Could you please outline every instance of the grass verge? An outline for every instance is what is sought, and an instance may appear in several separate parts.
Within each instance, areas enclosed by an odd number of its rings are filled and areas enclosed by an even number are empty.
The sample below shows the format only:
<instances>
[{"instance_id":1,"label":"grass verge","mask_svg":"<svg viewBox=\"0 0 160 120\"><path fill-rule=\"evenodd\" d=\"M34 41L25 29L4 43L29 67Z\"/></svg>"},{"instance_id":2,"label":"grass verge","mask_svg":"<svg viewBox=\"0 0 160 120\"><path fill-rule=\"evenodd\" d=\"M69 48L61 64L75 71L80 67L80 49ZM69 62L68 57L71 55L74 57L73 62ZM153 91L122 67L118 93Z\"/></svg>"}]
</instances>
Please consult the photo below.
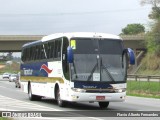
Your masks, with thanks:
<instances>
[{"instance_id":1,"label":"grass verge","mask_svg":"<svg viewBox=\"0 0 160 120\"><path fill-rule=\"evenodd\" d=\"M153 98L159 98L160 100L160 82L155 82L149 81L151 82L143 81L127 81L127 95L134 96L144 97Z\"/></svg>"},{"instance_id":2,"label":"grass verge","mask_svg":"<svg viewBox=\"0 0 160 120\"><path fill-rule=\"evenodd\" d=\"M4 117L0 117L0 120L13 120L13 118Z\"/></svg>"}]
</instances>

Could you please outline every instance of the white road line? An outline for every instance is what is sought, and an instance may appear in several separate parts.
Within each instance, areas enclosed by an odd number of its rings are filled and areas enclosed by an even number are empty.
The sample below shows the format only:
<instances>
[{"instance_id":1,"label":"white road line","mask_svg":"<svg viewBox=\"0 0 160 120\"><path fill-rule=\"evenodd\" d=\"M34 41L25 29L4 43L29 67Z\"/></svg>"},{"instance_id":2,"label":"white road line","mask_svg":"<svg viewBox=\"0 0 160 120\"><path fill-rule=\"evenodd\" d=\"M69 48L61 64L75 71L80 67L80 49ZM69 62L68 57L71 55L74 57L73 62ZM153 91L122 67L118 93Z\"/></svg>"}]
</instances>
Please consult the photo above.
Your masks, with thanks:
<instances>
[{"instance_id":1,"label":"white road line","mask_svg":"<svg viewBox=\"0 0 160 120\"><path fill-rule=\"evenodd\" d=\"M15 107L18 109L19 108L27 108L28 110L28 108L31 109L37 110L50 111L60 111L62 110L52 108L39 105L33 103L29 103L22 101L14 99L0 95L0 104L1 102L0 108L2 108L8 110L8 107L12 108L10 107L12 107L16 108Z\"/></svg>"},{"instance_id":2,"label":"white road line","mask_svg":"<svg viewBox=\"0 0 160 120\"><path fill-rule=\"evenodd\" d=\"M104 120L104 119L93 117L88 117L88 118L96 120Z\"/></svg>"},{"instance_id":3,"label":"white road line","mask_svg":"<svg viewBox=\"0 0 160 120\"><path fill-rule=\"evenodd\" d=\"M18 110L12 109L0 108L0 111L20 111Z\"/></svg>"},{"instance_id":4,"label":"white road line","mask_svg":"<svg viewBox=\"0 0 160 120\"><path fill-rule=\"evenodd\" d=\"M1 86L0 87L2 88L9 89L7 90L13 91L13 89L7 87ZM14 91L16 91L24 93L24 92L20 90L17 88L18 89Z\"/></svg>"},{"instance_id":5,"label":"white road line","mask_svg":"<svg viewBox=\"0 0 160 120\"><path fill-rule=\"evenodd\" d=\"M78 118L71 118L73 117L68 118L64 118L60 117L56 118L58 117L37 117L39 118L33 117L29 117L25 118L16 118L16 120L74 120ZM84 118L83 117L83 119L84 119Z\"/></svg>"}]
</instances>

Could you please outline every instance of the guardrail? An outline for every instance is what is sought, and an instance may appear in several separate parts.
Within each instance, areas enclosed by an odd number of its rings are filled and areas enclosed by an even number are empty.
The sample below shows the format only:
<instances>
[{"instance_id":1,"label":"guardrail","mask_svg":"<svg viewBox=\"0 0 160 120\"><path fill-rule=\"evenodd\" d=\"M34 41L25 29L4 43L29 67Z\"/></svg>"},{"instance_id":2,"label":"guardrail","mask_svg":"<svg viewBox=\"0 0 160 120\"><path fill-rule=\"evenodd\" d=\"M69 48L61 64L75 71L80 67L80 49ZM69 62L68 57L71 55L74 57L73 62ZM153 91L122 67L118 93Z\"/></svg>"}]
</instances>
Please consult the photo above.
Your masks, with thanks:
<instances>
[{"instance_id":1,"label":"guardrail","mask_svg":"<svg viewBox=\"0 0 160 120\"><path fill-rule=\"evenodd\" d=\"M147 79L148 83L151 79L159 80L160 82L160 76L158 75L143 75L133 74L129 74L128 73L127 78L133 78L137 81L139 79Z\"/></svg>"}]
</instances>

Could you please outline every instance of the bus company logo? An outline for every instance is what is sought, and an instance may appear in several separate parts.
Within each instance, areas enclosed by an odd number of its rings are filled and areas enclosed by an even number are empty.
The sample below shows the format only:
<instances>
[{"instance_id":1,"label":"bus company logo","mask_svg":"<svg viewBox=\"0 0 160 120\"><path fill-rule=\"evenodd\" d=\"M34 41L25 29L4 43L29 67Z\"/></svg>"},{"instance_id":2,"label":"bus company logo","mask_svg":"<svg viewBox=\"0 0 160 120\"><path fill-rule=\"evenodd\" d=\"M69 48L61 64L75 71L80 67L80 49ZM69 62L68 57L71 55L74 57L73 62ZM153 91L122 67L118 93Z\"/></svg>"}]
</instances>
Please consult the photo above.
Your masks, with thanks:
<instances>
[{"instance_id":1,"label":"bus company logo","mask_svg":"<svg viewBox=\"0 0 160 120\"><path fill-rule=\"evenodd\" d=\"M97 86L88 86L82 85L84 89L85 88L89 89L92 88L97 88Z\"/></svg>"},{"instance_id":2,"label":"bus company logo","mask_svg":"<svg viewBox=\"0 0 160 120\"><path fill-rule=\"evenodd\" d=\"M42 65L40 70L44 69L48 74L52 72L53 71L49 69L48 66L47 66L44 64Z\"/></svg>"},{"instance_id":3,"label":"bus company logo","mask_svg":"<svg viewBox=\"0 0 160 120\"><path fill-rule=\"evenodd\" d=\"M31 69L24 69L24 75L32 75L33 74L33 70Z\"/></svg>"}]
</instances>

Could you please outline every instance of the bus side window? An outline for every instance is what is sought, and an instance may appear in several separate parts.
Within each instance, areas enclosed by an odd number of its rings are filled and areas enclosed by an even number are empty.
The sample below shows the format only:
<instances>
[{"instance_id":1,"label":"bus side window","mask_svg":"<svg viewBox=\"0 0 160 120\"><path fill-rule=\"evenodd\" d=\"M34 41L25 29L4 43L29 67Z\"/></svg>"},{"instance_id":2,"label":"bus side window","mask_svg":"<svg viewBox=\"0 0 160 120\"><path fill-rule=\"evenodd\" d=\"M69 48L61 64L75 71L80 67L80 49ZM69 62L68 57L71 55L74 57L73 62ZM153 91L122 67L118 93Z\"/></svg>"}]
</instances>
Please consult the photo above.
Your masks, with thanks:
<instances>
[{"instance_id":1,"label":"bus side window","mask_svg":"<svg viewBox=\"0 0 160 120\"><path fill-rule=\"evenodd\" d=\"M38 47L40 48L39 51L40 57L39 58L40 60L44 59L44 53L43 46L41 45Z\"/></svg>"},{"instance_id":2,"label":"bus side window","mask_svg":"<svg viewBox=\"0 0 160 120\"><path fill-rule=\"evenodd\" d=\"M30 59L29 59L31 62L33 53L32 51L32 47L30 47Z\"/></svg>"},{"instance_id":3,"label":"bus side window","mask_svg":"<svg viewBox=\"0 0 160 120\"><path fill-rule=\"evenodd\" d=\"M61 55L61 45L62 41L63 40L59 39L55 41L55 56L53 57L60 59Z\"/></svg>"},{"instance_id":4,"label":"bus side window","mask_svg":"<svg viewBox=\"0 0 160 120\"><path fill-rule=\"evenodd\" d=\"M40 48L38 44L36 49L37 51L36 60L39 60L40 56Z\"/></svg>"},{"instance_id":5,"label":"bus side window","mask_svg":"<svg viewBox=\"0 0 160 120\"><path fill-rule=\"evenodd\" d=\"M57 58L58 57L57 53L58 55L58 41L56 39L55 43L54 54L54 58Z\"/></svg>"},{"instance_id":6,"label":"bus side window","mask_svg":"<svg viewBox=\"0 0 160 120\"><path fill-rule=\"evenodd\" d=\"M51 46L49 41L48 43L48 53L47 54L48 58L52 58L50 56Z\"/></svg>"},{"instance_id":7,"label":"bus side window","mask_svg":"<svg viewBox=\"0 0 160 120\"><path fill-rule=\"evenodd\" d=\"M35 53L34 60L37 60L37 46L35 46Z\"/></svg>"},{"instance_id":8,"label":"bus side window","mask_svg":"<svg viewBox=\"0 0 160 120\"><path fill-rule=\"evenodd\" d=\"M24 52L24 59L26 63L27 57L27 49L25 49Z\"/></svg>"},{"instance_id":9,"label":"bus side window","mask_svg":"<svg viewBox=\"0 0 160 120\"><path fill-rule=\"evenodd\" d=\"M55 45L54 47L54 41L50 42L48 44L49 49L48 47L48 50L49 58L54 58L54 49Z\"/></svg>"},{"instance_id":10,"label":"bus side window","mask_svg":"<svg viewBox=\"0 0 160 120\"><path fill-rule=\"evenodd\" d=\"M41 55L40 59L45 59L45 51L43 45L41 45Z\"/></svg>"},{"instance_id":11,"label":"bus side window","mask_svg":"<svg viewBox=\"0 0 160 120\"><path fill-rule=\"evenodd\" d=\"M24 51L26 50L22 49L22 51L21 58L24 63L25 59L24 54L25 56Z\"/></svg>"},{"instance_id":12,"label":"bus side window","mask_svg":"<svg viewBox=\"0 0 160 120\"><path fill-rule=\"evenodd\" d=\"M32 61L34 58L34 49L33 45L30 49L30 60Z\"/></svg>"},{"instance_id":13,"label":"bus side window","mask_svg":"<svg viewBox=\"0 0 160 120\"><path fill-rule=\"evenodd\" d=\"M25 58L26 54L26 49L23 49L22 52L22 61L25 62L26 60L26 56Z\"/></svg>"},{"instance_id":14,"label":"bus side window","mask_svg":"<svg viewBox=\"0 0 160 120\"><path fill-rule=\"evenodd\" d=\"M44 48L45 58L49 59L47 58L49 58L48 53L48 43L45 43L43 47Z\"/></svg>"},{"instance_id":15,"label":"bus side window","mask_svg":"<svg viewBox=\"0 0 160 120\"><path fill-rule=\"evenodd\" d=\"M43 48L41 44L39 47L39 60L42 60L43 58Z\"/></svg>"},{"instance_id":16,"label":"bus side window","mask_svg":"<svg viewBox=\"0 0 160 120\"><path fill-rule=\"evenodd\" d=\"M63 68L63 72L66 79L69 80L69 65L67 61L67 47L69 46L69 42L67 38L64 37L63 40L62 54L62 62L63 66L62 64Z\"/></svg>"},{"instance_id":17,"label":"bus side window","mask_svg":"<svg viewBox=\"0 0 160 120\"><path fill-rule=\"evenodd\" d=\"M36 51L36 47L34 45L33 47L32 50L33 48L33 53L32 60L35 60L36 53L35 49Z\"/></svg>"},{"instance_id":18,"label":"bus side window","mask_svg":"<svg viewBox=\"0 0 160 120\"><path fill-rule=\"evenodd\" d=\"M27 48L26 51L26 61L29 61L30 53L29 48Z\"/></svg>"}]
</instances>

